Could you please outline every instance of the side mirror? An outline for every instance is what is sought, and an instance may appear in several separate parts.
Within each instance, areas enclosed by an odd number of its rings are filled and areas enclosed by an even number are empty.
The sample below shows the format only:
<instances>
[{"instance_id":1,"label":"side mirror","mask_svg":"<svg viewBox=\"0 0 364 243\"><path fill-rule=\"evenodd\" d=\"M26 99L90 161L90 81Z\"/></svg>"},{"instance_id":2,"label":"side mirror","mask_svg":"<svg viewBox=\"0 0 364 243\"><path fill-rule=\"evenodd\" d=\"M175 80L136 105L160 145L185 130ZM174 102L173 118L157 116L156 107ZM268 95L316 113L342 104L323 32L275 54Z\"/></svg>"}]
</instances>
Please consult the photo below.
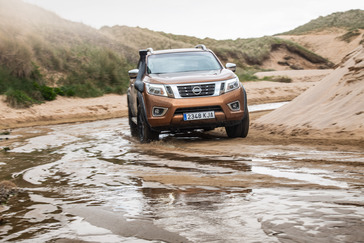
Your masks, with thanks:
<instances>
[{"instance_id":1,"label":"side mirror","mask_svg":"<svg viewBox=\"0 0 364 243\"><path fill-rule=\"evenodd\" d=\"M143 82L139 80L137 80L134 85L135 85L136 90L137 90L142 93L143 91L144 93L144 82Z\"/></svg>"},{"instance_id":2,"label":"side mirror","mask_svg":"<svg viewBox=\"0 0 364 243\"><path fill-rule=\"evenodd\" d=\"M133 69L129 71L128 72L129 78L132 79L136 79L137 75L138 75L139 69Z\"/></svg>"},{"instance_id":3,"label":"side mirror","mask_svg":"<svg viewBox=\"0 0 364 243\"><path fill-rule=\"evenodd\" d=\"M233 72L237 71L236 70L236 64L232 63L226 63L226 68L232 71Z\"/></svg>"}]
</instances>

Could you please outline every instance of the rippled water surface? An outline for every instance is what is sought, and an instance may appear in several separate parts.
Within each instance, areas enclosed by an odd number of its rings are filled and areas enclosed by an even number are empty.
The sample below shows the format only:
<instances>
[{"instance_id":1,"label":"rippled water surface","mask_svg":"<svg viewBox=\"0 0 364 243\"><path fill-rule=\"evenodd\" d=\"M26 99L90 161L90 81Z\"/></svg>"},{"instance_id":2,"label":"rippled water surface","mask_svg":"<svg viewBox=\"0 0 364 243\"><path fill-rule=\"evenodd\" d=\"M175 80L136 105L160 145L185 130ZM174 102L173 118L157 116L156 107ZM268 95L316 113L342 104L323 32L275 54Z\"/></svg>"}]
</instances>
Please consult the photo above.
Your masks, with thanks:
<instances>
[{"instance_id":1,"label":"rippled water surface","mask_svg":"<svg viewBox=\"0 0 364 243\"><path fill-rule=\"evenodd\" d=\"M13 130L14 141L9 152L0 153L0 180L12 180L22 188L21 192L10 200L7 207L0 208L4 223L0 227L0 241L19 242L65 242L73 240L84 242L286 242L364 242L364 152L321 151L287 146L246 146L241 156L219 155L182 150L177 146L182 142L188 143L197 138L185 136L175 137L163 136L160 142L148 145L140 145L130 137L126 118L94 122ZM225 138L213 137L207 139L224 142Z\"/></svg>"}]
</instances>

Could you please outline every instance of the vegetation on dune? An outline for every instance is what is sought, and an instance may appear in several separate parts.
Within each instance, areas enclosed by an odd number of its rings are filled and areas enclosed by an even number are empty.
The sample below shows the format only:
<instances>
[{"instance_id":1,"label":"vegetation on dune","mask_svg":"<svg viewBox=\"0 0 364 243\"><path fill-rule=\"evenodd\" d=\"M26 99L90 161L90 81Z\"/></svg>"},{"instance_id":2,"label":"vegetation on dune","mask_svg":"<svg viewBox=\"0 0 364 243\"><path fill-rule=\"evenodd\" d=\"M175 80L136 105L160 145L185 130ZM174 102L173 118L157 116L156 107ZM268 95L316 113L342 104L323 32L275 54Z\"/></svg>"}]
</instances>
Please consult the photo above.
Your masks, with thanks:
<instances>
[{"instance_id":1,"label":"vegetation on dune","mask_svg":"<svg viewBox=\"0 0 364 243\"><path fill-rule=\"evenodd\" d=\"M112 36L119 41L126 43L132 40L132 45L137 49L151 47L156 50L161 49L194 47L197 44L202 43L215 52L218 57L224 62L235 62L239 67L246 68L253 66L259 66L270 57L271 51L278 47L286 48L290 51L295 53L313 63L321 63L325 66L329 67L332 65L329 61L293 42L275 37L268 36L260 38L254 38L231 40L217 40L209 38L202 39L194 37L182 35L177 35L152 31L147 29L122 26L115 26L113 27L105 27L101 29L102 32Z\"/></svg>"},{"instance_id":2,"label":"vegetation on dune","mask_svg":"<svg viewBox=\"0 0 364 243\"><path fill-rule=\"evenodd\" d=\"M74 51L78 56L82 57L82 61L73 67L69 68L69 73L67 77L58 81L68 91L73 90L75 95L82 97L93 97L100 96L107 93L116 93L120 94L125 93L129 83L128 70L132 69L134 66L128 62L118 54L109 49L90 46L79 46Z\"/></svg>"},{"instance_id":3,"label":"vegetation on dune","mask_svg":"<svg viewBox=\"0 0 364 243\"><path fill-rule=\"evenodd\" d=\"M45 44L41 47L43 51L39 51L39 46L30 43L9 42L7 46L4 41L0 47L0 53L2 53L0 60L0 94L4 94L7 96L6 100L11 106L20 108L44 101L54 100L58 94L59 95L86 97L93 97L100 96L107 93L125 93L128 85L128 80L127 71L133 67L121 56L107 48L89 45L78 45L68 49L60 47L54 48ZM46 79L43 73L64 74L56 80L51 74Z\"/></svg>"},{"instance_id":4,"label":"vegetation on dune","mask_svg":"<svg viewBox=\"0 0 364 243\"><path fill-rule=\"evenodd\" d=\"M351 10L344 12L337 12L324 17L322 16L292 30L287 32L282 33L279 35L298 35L308 33L313 31L322 30L330 28L342 28L350 30L359 29L364 29L364 10Z\"/></svg>"},{"instance_id":5,"label":"vegetation on dune","mask_svg":"<svg viewBox=\"0 0 364 243\"><path fill-rule=\"evenodd\" d=\"M260 38L254 38L231 40L216 40L209 38L201 39L194 37L185 36L162 33L162 35L166 36L175 41L178 40L183 40L183 42L187 43L191 46L193 46L197 43L204 43L208 48L212 49L221 60L225 62L234 62L241 67L245 67L255 65L261 65L267 59L268 59L274 44L282 44L287 43L288 46L288 41L279 38L273 37L268 36Z\"/></svg>"},{"instance_id":6,"label":"vegetation on dune","mask_svg":"<svg viewBox=\"0 0 364 243\"><path fill-rule=\"evenodd\" d=\"M0 14L0 19L8 21L0 21L0 94L6 95L6 100L11 106L19 108L29 107L33 104L56 99L57 95L88 97L100 96L106 93L124 93L128 85L129 79L126 72L134 66L129 63L134 63L136 58L129 55L124 55L129 49L98 32L99 31L85 25L64 20L49 12L35 6L17 0L11 1L0 0L1 5ZM14 6L23 11L21 15L14 13Z\"/></svg>"},{"instance_id":7,"label":"vegetation on dune","mask_svg":"<svg viewBox=\"0 0 364 243\"><path fill-rule=\"evenodd\" d=\"M268 70L253 68L255 67L249 67L251 68L239 69L236 72L236 73L239 78L239 79L241 82L250 81L271 81L276 82L291 83L292 81L292 79L286 76L264 76L263 78L259 78L259 77L255 75L255 73L265 71L271 71L273 70Z\"/></svg>"},{"instance_id":8,"label":"vegetation on dune","mask_svg":"<svg viewBox=\"0 0 364 243\"><path fill-rule=\"evenodd\" d=\"M238 63L243 67L247 65L262 65L265 60L269 59L271 52L278 48L285 48L291 52L297 54L303 58L313 63L321 63L329 68L331 64L329 61L316 54L297 44L293 42L274 37L268 37L245 39L238 39L234 41L230 41L226 43L219 43L216 49L216 53L224 59L228 61L231 57L240 60L242 60L246 63Z\"/></svg>"},{"instance_id":9,"label":"vegetation on dune","mask_svg":"<svg viewBox=\"0 0 364 243\"><path fill-rule=\"evenodd\" d=\"M344 34L338 37L339 40L344 41L348 43L349 43L355 38L361 34L359 30L357 29L353 29L355 30L350 30Z\"/></svg>"}]
</instances>

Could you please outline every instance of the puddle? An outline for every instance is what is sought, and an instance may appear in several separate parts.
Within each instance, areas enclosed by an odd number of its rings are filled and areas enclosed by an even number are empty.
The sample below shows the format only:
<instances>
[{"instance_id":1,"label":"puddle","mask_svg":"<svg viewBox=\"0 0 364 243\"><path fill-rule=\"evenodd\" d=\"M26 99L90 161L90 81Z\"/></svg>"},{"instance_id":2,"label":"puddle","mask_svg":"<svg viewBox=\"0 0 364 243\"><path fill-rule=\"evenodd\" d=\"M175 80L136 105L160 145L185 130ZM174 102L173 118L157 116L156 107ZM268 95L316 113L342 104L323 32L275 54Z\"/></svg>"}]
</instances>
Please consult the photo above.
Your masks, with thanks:
<instances>
[{"instance_id":1,"label":"puddle","mask_svg":"<svg viewBox=\"0 0 364 243\"><path fill-rule=\"evenodd\" d=\"M0 227L0 241L33 242L63 242L63 240L105 242L276 242L284 241L291 242L313 241L324 242L359 242L363 240L364 216L363 166L364 154L338 151L318 151L310 148L287 146L268 146L246 145L238 156L203 154L177 148L172 140L177 139L178 143L189 142L190 136L170 137L165 135L160 143L140 146L130 136L126 118L87 123L62 125L34 129L30 128L31 138L18 139L9 153L0 153L0 179L14 180L23 190L17 197L13 197L2 211L4 222ZM205 141L224 141L224 138L205 138L195 134L191 137Z\"/></svg>"}]
</instances>

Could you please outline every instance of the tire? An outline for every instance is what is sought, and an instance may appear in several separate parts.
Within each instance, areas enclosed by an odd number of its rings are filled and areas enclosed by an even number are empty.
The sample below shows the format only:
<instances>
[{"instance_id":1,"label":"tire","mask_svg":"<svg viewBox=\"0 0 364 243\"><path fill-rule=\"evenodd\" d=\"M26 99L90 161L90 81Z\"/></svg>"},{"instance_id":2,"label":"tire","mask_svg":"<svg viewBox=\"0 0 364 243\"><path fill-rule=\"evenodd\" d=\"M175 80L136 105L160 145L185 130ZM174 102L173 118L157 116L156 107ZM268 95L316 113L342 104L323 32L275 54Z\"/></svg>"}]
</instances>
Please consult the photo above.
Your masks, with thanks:
<instances>
[{"instance_id":1,"label":"tire","mask_svg":"<svg viewBox=\"0 0 364 243\"><path fill-rule=\"evenodd\" d=\"M242 138L246 138L248 134L249 130L249 126L250 122L249 113L247 113L247 116L243 119L242 124L242 129L241 136Z\"/></svg>"},{"instance_id":2,"label":"tire","mask_svg":"<svg viewBox=\"0 0 364 243\"><path fill-rule=\"evenodd\" d=\"M243 138L247 137L249 129L249 121L250 123L249 117L249 113L247 113L247 114L239 124L232 126L226 126L225 129L228 136L228 137L233 138L241 137Z\"/></svg>"},{"instance_id":3,"label":"tire","mask_svg":"<svg viewBox=\"0 0 364 243\"><path fill-rule=\"evenodd\" d=\"M133 137L137 137L138 135L138 128L137 124L135 124L132 120L132 114L129 104L128 107L128 111L129 125L131 134Z\"/></svg>"},{"instance_id":4,"label":"tire","mask_svg":"<svg viewBox=\"0 0 364 243\"><path fill-rule=\"evenodd\" d=\"M152 130L147 122L142 109L141 105L138 105L138 114L137 118L138 122L137 126L138 128L138 133L139 141L142 143L147 143L158 140L159 138L159 132L154 131Z\"/></svg>"}]
</instances>

